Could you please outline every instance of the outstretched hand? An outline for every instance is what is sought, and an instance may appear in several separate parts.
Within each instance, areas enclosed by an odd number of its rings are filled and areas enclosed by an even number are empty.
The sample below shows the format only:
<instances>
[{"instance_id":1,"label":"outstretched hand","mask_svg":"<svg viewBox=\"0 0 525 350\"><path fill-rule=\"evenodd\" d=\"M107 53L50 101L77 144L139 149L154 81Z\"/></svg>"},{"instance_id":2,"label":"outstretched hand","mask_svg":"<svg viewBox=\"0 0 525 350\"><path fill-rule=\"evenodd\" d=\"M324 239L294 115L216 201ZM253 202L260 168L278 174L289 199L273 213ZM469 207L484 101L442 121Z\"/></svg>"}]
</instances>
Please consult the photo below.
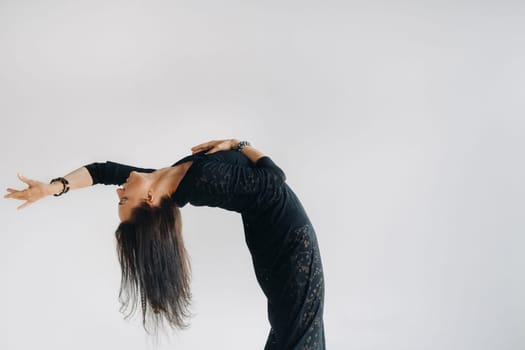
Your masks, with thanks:
<instances>
[{"instance_id":1,"label":"outstretched hand","mask_svg":"<svg viewBox=\"0 0 525 350\"><path fill-rule=\"evenodd\" d=\"M23 182L28 185L28 188L22 190L18 190L11 188L7 188L8 194L4 195L4 198L9 198L21 200L26 201L16 209L22 209L28 206L49 194L47 190L48 190L48 184L33 180L27 178L20 174L17 174L18 178Z\"/></svg>"},{"instance_id":2,"label":"outstretched hand","mask_svg":"<svg viewBox=\"0 0 525 350\"><path fill-rule=\"evenodd\" d=\"M220 151L230 150L238 145L239 141L234 139L229 139L227 140L215 140L200 144L191 148L192 154L193 154L206 150L208 151L204 154L211 154Z\"/></svg>"}]
</instances>

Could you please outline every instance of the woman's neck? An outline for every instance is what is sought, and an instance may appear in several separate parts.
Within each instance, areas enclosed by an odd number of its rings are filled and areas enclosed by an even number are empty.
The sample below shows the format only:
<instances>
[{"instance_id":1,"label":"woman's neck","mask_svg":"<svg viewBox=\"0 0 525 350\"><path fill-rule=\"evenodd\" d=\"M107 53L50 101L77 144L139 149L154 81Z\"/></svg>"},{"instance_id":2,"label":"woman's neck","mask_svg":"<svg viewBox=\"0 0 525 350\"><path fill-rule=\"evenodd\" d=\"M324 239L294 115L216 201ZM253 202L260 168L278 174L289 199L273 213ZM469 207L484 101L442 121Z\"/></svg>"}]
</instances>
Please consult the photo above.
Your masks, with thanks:
<instances>
[{"instance_id":1,"label":"woman's neck","mask_svg":"<svg viewBox=\"0 0 525 350\"><path fill-rule=\"evenodd\" d=\"M192 163L191 160L190 162L186 162L173 167L168 167L159 169L153 173L154 176L152 190L155 197L160 201L160 198L167 196L171 196L177 189L179 185Z\"/></svg>"}]
</instances>

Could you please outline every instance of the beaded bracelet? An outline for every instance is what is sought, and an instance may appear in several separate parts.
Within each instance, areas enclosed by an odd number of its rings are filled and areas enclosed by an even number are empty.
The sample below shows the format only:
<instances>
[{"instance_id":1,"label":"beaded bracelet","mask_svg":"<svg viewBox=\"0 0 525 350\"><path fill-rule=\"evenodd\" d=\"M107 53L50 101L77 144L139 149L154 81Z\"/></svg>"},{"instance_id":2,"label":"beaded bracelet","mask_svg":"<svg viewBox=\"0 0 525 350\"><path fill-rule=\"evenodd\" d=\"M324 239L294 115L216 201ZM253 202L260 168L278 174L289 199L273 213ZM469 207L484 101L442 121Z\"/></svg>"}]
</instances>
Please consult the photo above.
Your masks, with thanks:
<instances>
[{"instance_id":1,"label":"beaded bracelet","mask_svg":"<svg viewBox=\"0 0 525 350\"><path fill-rule=\"evenodd\" d=\"M243 141L239 142L239 143L236 148L237 151L241 152L244 147L247 146L251 146L251 144L247 141Z\"/></svg>"},{"instance_id":2,"label":"beaded bracelet","mask_svg":"<svg viewBox=\"0 0 525 350\"><path fill-rule=\"evenodd\" d=\"M59 181L62 183L63 187L62 191L60 193L54 194L52 195L56 196L59 196L69 191L69 181L62 177L58 177L51 180L50 183L51 184L55 182Z\"/></svg>"}]
</instances>

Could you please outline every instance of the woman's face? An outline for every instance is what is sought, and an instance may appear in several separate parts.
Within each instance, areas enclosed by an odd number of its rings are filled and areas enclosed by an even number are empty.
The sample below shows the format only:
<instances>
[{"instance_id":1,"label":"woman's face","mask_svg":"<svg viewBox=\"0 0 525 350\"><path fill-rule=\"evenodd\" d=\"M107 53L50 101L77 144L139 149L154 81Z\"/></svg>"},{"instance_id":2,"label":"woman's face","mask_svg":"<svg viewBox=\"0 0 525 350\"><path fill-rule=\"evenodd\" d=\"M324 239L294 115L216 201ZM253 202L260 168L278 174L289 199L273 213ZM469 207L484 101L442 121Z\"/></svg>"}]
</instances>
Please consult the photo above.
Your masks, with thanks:
<instances>
[{"instance_id":1,"label":"woman's face","mask_svg":"<svg viewBox=\"0 0 525 350\"><path fill-rule=\"evenodd\" d=\"M148 193L151 182L150 179L149 174L132 171L124 184L116 190L119 198L118 212L120 220L124 221L130 218L132 210L140 204L148 199Z\"/></svg>"}]
</instances>

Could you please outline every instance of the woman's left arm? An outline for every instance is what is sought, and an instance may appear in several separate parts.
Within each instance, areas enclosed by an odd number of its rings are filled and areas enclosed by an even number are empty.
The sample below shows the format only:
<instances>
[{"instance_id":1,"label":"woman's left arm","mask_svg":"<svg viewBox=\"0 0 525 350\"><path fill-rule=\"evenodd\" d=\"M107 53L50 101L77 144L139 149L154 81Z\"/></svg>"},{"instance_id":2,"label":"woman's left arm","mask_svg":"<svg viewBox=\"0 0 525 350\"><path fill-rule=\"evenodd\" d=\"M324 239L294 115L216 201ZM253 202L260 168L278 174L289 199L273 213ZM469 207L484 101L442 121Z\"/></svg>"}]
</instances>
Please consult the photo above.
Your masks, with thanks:
<instances>
[{"instance_id":1,"label":"woman's left arm","mask_svg":"<svg viewBox=\"0 0 525 350\"><path fill-rule=\"evenodd\" d=\"M204 154L211 154L219 151L230 150L236 149L239 145L240 141L236 139L228 139L226 140L215 140L200 144L191 148L193 154L206 150L208 151ZM241 152L254 164L261 158L265 156L265 154L257 149L250 145L246 145L242 148Z\"/></svg>"},{"instance_id":2,"label":"woman's left arm","mask_svg":"<svg viewBox=\"0 0 525 350\"><path fill-rule=\"evenodd\" d=\"M220 161L220 158L213 159L203 165L204 176L200 176L195 186L206 188L209 193L249 194L269 190L278 187L286 181L285 173L270 158L260 151L251 146L244 146L240 152L253 162L253 166L238 165ZM206 154L237 149L239 141L235 139L228 140L212 141L198 145L192 148L193 154L208 149Z\"/></svg>"}]
</instances>

